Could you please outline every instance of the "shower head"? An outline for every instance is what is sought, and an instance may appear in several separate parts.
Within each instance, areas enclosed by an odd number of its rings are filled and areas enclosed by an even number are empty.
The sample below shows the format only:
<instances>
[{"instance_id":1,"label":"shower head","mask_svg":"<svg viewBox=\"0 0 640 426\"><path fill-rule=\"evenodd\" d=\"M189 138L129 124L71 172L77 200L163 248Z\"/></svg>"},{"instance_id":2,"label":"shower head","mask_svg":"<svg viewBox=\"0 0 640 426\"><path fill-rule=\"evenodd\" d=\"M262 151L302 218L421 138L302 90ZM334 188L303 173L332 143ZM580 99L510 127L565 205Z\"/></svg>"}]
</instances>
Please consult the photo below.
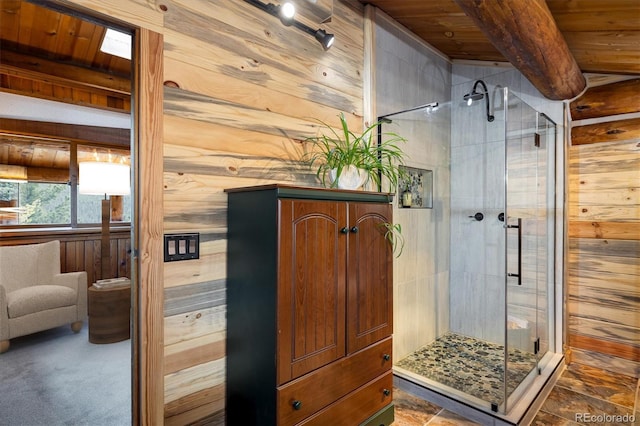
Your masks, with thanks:
<instances>
[{"instance_id":1,"label":"shower head","mask_svg":"<svg viewBox=\"0 0 640 426\"><path fill-rule=\"evenodd\" d=\"M483 99L484 97L483 93L478 93L474 91L472 91L472 93L465 94L463 98L466 101L467 105L472 105L473 101L477 101Z\"/></svg>"},{"instance_id":2,"label":"shower head","mask_svg":"<svg viewBox=\"0 0 640 426\"><path fill-rule=\"evenodd\" d=\"M487 119L490 123L494 121L494 116L490 114L490 109L488 91L486 84L481 80L477 80L474 84L473 88L471 93L466 94L463 98L469 106L475 101L485 98L486 102L486 109ZM482 86L483 92L477 92L478 85Z\"/></svg>"}]
</instances>

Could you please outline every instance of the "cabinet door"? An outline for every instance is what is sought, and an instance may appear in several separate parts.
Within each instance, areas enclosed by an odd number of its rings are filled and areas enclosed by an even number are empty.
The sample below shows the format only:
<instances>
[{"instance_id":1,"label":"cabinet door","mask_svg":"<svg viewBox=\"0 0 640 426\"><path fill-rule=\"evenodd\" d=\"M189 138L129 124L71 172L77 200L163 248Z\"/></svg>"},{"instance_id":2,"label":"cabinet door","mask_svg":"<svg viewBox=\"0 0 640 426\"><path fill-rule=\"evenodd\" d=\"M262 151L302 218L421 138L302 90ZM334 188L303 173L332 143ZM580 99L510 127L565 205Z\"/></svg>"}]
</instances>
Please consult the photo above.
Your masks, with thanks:
<instances>
[{"instance_id":1,"label":"cabinet door","mask_svg":"<svg viewBox=\"0 0 640 426\"><path fill-rule=\"evenodd\" d=\"M345 327L346 245L348 234L341 230L346 227L346 203L341 202L281 199L279 203L280 215L278 282L277 376L279 385L329 363L345 355Z\"/></svg>"},{"instance_id":2,"label":"cabinet door","mask_svg":"<svg viewBox=\"0 0 640 426\"><path fill-rule=\"evenodd\" d=\"M393 301L392 276L393 255L391 246L384 236L386 229L382 226L382 222L391 222L392 212L390 204L360 203L349 203L349 221L350 227L347 270L348 274L347 295L347 352L352 353L392 334L392 311Z\"/></svg>"}]
</instances>

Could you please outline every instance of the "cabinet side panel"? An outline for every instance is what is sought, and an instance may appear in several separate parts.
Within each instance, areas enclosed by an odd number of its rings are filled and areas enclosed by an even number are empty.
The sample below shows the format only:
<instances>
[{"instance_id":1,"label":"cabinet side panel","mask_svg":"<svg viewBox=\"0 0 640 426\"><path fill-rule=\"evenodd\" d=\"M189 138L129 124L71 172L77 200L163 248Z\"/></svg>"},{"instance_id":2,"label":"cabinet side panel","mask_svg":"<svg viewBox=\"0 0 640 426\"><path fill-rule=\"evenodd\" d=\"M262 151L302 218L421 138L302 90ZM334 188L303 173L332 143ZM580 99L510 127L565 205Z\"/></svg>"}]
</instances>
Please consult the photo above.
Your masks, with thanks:
<instances>
[{"instance_id":1,"label":"cabinet side panel","mask_svg":"<svg viewBox=\"0 0 640 426\"><path fill-rule=\"evenodd\" d=\"M276 341L275 337L276 305L277 226L275 193L271 191L229 193L228 208L227 313L227 412L227 425L274 425L276 415L275 384L276 380L275 367Z\"/></svg>"}]
</instances>

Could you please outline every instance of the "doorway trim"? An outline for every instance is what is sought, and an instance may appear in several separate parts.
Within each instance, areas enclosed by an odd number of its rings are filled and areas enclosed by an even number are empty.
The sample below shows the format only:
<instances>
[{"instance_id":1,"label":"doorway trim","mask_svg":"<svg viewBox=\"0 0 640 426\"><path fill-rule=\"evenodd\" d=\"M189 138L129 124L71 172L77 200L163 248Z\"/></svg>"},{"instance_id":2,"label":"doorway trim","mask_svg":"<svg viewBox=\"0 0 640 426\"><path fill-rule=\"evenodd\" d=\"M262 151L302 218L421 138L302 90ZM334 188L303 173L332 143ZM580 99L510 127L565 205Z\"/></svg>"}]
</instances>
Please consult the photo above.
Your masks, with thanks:
<instances>
[{"instance_id":1,"label":"doorway trim","mask_svg":"<svg viewBox=\"0 0 640 426\"><path fill-rule=\"evenodd\" d=\"M132 262L134 274L133 282L137 283L132 294L133 320L132 371L132 425L156 425L164 423L164 371L163 367L164 345L164 307L163 221L163 35L140 27L135 31L134 64L134 128L132 144L134 163L135 202L132 240L133 254Z\"/></svg>"}]
</instances>

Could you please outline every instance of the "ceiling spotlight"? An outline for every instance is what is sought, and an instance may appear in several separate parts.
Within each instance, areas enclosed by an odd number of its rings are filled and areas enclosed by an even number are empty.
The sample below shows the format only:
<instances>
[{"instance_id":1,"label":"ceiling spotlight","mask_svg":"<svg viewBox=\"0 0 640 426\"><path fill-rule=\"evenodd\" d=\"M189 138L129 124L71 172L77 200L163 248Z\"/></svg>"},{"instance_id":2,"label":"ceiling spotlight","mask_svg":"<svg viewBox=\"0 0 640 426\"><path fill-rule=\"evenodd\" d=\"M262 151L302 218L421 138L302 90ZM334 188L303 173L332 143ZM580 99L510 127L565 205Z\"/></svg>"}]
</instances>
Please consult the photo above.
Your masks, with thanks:
<instances>
[{"instance_id":1,"label":"ceiling spotlight","mask_svg":"<svg viewBox=\"0 0 640 426\"><path fill-rule=\"evenodd\" d=\"M295 7L293 3L289 2L285 2L279 6L279 15L281 22L285 25L290 25L293 21L295 14Z\"/></svg>"},{"instance_id":2,"label":"ceiling spotlight","mask_svg":"<svg viewBox=\"0 0 640 426\"><path fill-rule=\"evenodd\" d=\"M314 36L321 44L325 50L328 50L333 44L335 40L335 38L334 34L325 33L327 32L323 29L319 29L315 32Z\"/></svg>"}]
</instances>

